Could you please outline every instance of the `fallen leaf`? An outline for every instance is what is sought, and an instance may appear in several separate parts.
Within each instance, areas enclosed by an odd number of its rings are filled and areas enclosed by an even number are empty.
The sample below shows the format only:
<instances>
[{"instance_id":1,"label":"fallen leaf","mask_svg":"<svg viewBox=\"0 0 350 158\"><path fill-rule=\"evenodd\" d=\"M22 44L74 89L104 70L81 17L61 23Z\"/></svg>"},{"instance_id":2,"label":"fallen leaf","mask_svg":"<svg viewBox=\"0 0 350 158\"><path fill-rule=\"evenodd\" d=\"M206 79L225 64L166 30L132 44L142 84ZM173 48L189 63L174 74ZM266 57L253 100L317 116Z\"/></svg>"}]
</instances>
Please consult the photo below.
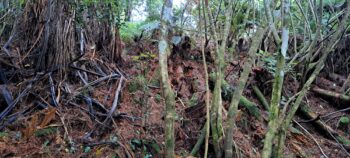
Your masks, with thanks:
<instances>
[{"instance_id":1,"label":"fallen leaf","mask_svg":"<svg viewBox=\"0 0 350 158\"><path fill-rule=\"evenodd\" d=\"M28 124L26 129L23 132L24 138L27 139L31 137L34 133L36 130L36 128L38 120L38 114L36 114L38 113L34 114L32 118Z\"/></svg>"},{"instance_id":2,"label":"fallen leaf","mask_svg":"<svg viewBox=\"0 0 350 158\"><path fill-rule=\"evenodd\" d=\"M55 115L56 109L52 107L50 107L47 109L47 113L46 111L45 116L43 120L40 125L40 128L43 128L47 125L54 119Z\"/></svg>"}]
</instances>

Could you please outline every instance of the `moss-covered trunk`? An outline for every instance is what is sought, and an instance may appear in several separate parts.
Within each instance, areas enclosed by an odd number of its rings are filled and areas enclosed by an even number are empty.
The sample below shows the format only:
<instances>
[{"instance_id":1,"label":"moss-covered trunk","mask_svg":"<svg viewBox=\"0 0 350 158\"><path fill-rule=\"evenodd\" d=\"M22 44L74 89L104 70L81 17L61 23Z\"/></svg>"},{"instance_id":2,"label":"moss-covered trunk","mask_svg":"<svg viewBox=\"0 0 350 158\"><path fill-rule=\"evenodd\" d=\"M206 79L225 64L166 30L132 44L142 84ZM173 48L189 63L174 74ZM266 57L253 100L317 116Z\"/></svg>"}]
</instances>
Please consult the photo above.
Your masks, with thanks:
<instances>
[{"instance_id":1,"label":"moss-covered trunk","mask_svg":"<svg viewBox=\"0 0 350 158\"><path fill-rule=\"evenodd\" d=\"M160 28L161 33L159 41L159 62L161 75L161 79L163 95L165 99L165 141L166 153L165 157L170 158L176 157L175 156L174 150L175 148L174 124L176 114L175 111L175 96L173 91L169 82L168 69L167 58L170 53L169 47L167 42L168 32L168 27L171 23L172 13L172 7L173 3L172 0L166 0L164 4L162 12L161 25L161 30Z\"/></svg>"},{"instance_id":2,"label":"moss-covered trunk","mask_svg":"<svg viewBox=\"0 0 350 158\"><path fill-rule=\"evenodd\" d=\"M271 100L271 104L269 110L269 114L268 131L265 136L264 143L264 147L262 153L263 158L271 158L272 149L274 141L278 128L278 122L280 111L280 104L283 85L285 70L285 62L287 55L288 46L289 32L288 28L289 20L289 9L290 5L288 0L283 0L282 3L281 13L282 19L282 41L280 41L279 37L274 30L275 41L277 44L281 49L279 53L278 53L276 70L275 75ZM269 20L270 27L273 31L275 25L273 21L270 16L269 1L267 0L265 2L265 9L267 13L267 16ZM281 46L278 45L282 44Z\"/></svg>"},{"instance_id":3,"label":"moss-covered trunk","mask_svg":"<svg viewBox=\"0 0 350 158\"><path fill-rule=\"evenodd\" d=\"M213 93L213 97L211 109L211 119L210 121L211 125L212 133L214 148L217 158L222 156L222 147L221 142L223 137L222 116L222 98L221 94L222 88L221 90L223 76L224 60L224 55L226 47L227 39L228 34L231 27L232 9L233 1L229 1L227 4L225 14L224 28L222 31L222 41L220 46L217 41L219 40L217 30L214 24L214 20L212 16L213 15L209 6L208 1L204 1L206 11L206 15L205 17L209 24L212 35L216 45L215 50L215 71L216 79Z\"/></svg>"},{"instance_id":4,"label":"moss-covered trunk","mask_svg":"<svg viewBox=\"0 0 350 158\"><path fill-rule=\"evenodd\" d=\"M229 158L233 157L233 152L232 148L233 144L233 132L235 125L235 118L237 113L238 107L238 105L244 89L250 73L252 69L252 65L254 64L256 57L256 53L260 45L262 40L263 40L264 34L266 30L262 28L260 28L257 32L254 39L253 40L252 45L248 53L249 56L244 64L243 69L243 71L239 79L237 88L234 92L230 105L228 115L228 126L226 134L225 143L225 158Z\"/></svg>"}]
</instances>

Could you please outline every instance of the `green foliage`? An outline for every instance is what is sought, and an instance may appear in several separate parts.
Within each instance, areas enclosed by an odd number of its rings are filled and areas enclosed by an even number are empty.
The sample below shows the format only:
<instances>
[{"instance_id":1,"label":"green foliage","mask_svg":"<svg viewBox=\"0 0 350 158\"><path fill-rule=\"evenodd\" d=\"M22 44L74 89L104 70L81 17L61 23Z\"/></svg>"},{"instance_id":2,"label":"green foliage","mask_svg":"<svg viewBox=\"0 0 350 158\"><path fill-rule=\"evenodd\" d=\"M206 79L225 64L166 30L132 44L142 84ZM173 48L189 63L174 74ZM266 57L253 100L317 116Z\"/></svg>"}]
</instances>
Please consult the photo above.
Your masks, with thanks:
<instances>
[{"instance_id":1,"label":"green foliage","mask_svg":"<svg viewBox=\"0 0 350 158\"><path fill-rule=\"evenodd\" d=\"M151 21L158 20L160 19L161 11L163 3L163 0L146 0L146 12L148 13L148 17L147 17L146 21Z\"/></svg>"},{"instance_id":2,"label":"green foliage","mask_svg":"<svg viewBox=\"0 0 350 158\"><path fill-rule=\"evenodd\" d=\"M5 137L9 136L8 135L8 133L4 132L0 132L0 138Z\"/></svg>"},{"instance_id":3,"label":"green foliage","mask_svg":"<svg viewBox=\"0 0 350 158\"><path fill-rule=\"evenodd\" d=\"M121 1L109 0L84 0L77 2L73 5L76 11L77 15L76 19L79 26L80 25L84 25L84 21L85 22L83 18L84 16L88 16L90 18L95 18L99 20L100 21L106 22L119 26L122 24L122 17L123 7L124 3ZM86 14L88 15L83 15Z\"/></svg>"},{"instance_id":4,"label":"green foliage","mask_svg":"<svg viewBox=\"0 0 350 158\"><path fill-rule=\"evenodd\" d=\"M190 107L192 107L198 104L198 97L196 95L192 95L191 99L188 101Z\"/></svg>"},{"instance_id":5,"label":"green foliage","mask_svg":"<svg viewBox=\"0 0 350 158\"><path fill-rule=\"evenodd\" d=\"M55 133L58 129L55 127L50 127L48 128L40 129L35 132L35 136L39 137L44 136L45 136Z\"/></svg>"},{"instance_id":6,"label":"green foliage","mask_svg":"<svg viewBox=\"0 0 350 158\"><path fill-rule=\"evenodd\" d=\"M348 117L341 117L339 121L340 122L345 124L349 124L350 120Z\"/></svg>"},{"instance_id":7,"label":"green foliage","mask_svg":"<svg viewBox=\"0 0 350 158\"><path fill-rule=\"evenodd\" d=\"M258 58L259 56L261 60L262 59L264 65L263 65L270 73L275 74L277 61L276 56L272 53L266 52L262 50L259 50L258 54Z\"/></svg>"},{"instance_id":8,"label":"green foliage","mask_svg":"<svg viewBox=\"0 0 350 158\"><path fill-rule=\"evenodd\" d=\"M333 5L340 4L344 3L345 0L323 0L324 7L326 5ZM317 2L318 4L320 0L317 0Z\"/></svg>"},{"instance_id":9,"label":"green foliage","mask_svg":"<svg viewBox=\"0 0 350 158\"><path fill-rule=\"evenodd\" d=\"M303 135L304 135L299 129L295 128L292 126L290 126L289 129L290 132L294 134Z\"/></svg>"},{"instance_id":10,"label":"green foliage","mask_svg":"<svg viewBox=\"0 0 350 158\"><path fill-rule=\"evenodd\" d=\"M84 147L84 151L85 153L89 153L91 151L91 147L87 146L88 147Z\"/></svg>"},{"instance_id":11,"label":"green foliage","mask_svg":"<svg viewBox=\"0 0 350 158\"><path fill-rule=\"evenodd\" d=\"M336 137L338 141L340 141L341 144L346 145L350 145L350 140L346 138L341 136L338 136Z\"/></svg>"},{"instance_id":12,"label":"green foliage","mask_svg":"<svg viewBox=\"0 0 350 158\"><path fill-rule=\"evenodd\" d=\"M150 52L147 52L143 53L139 53L141 54L137 56L133 56L132 58L134 61L147 60L156 58L158 56L154 53Z\"/></svg>"},{"instance_id":13,"label":"green foliage","mask_svg":"<svg viewBox=\"0 0 350 158\"><path fill-rule=\"evenodd\" d=\"M339 128L345 131L346 133L348 130L348 126L350 122L350 121L349 117L344 116L340 118L338 122L338 126L337 124L338 128Z\"/></svg>"},{"instance_id":14,"label":"green foliage","mask_svg":"<svg viewBox=\"0 0 350 158\"><path fill-rule=\"evenodd\" d=\"M140 35L141 33L141 28L140 30L141 23L139 22L126 22L125 24L120 27L119 32L120 30L120 35L123 42L128 43L129 43L133 42L133 38L137 35Z\"/></svg>"},{"instance_id":15,"label":"green foliage","mask_svg":"<svg viewBox=\"0 0 350 158\"><path fill-rule=\"evenodd\" d=\"M139 150L143 151L144 155L144 156L142 157L147 158L153 157L152 153L157 154L158 154L162 151L161 150L159 146L155 140L145 140L141 139L133 138L130 143L131 148L135 151Z\"/></svg>"},{"instance_id":16,"label":"green foliage","mask_svg":"<svg viewBox=\"0 0 350 158\"><path fill-rule=\"evenodd\" d=\"M157 103L161 103L160 102L162 98L160 94L156 94L155 96L155 100Z\"/></svg>"},{"instance_id":17,"label":"green foliage","mask_svg":"<svg viewBox=\"0 0 350 158\"><path fill-rule=\"evenodd\" d=\"M139 36L140 36L143 31L143 37L145 37L150 36L154 29L160 28L159 27L159 21L145 21L143 22L127 22L122 25L121 26L119 31L122 39L124 42L129 43L133 42L134 37Z\"/></svg>"},{"instance_id":18,"label":"green foliage","mask_svg":"<svg viewBox=\"0 0 350 158\"><path fill-rule=\"evenodd\" d=\"M48 146L50 142L51 141L47 140L43 143L42 147L44 148L48 147Z\"/></svg>"},{"instance_id":19,"label":"green foliage","mask_svg":"<svg viewBox=\"0 0 350 158\"><path fill-rule=\"evenodd\" d=\"M129 85L128 88L129 92L132 93L138 90L140 90L144 89L144 86L147 86L147 80L143 75L139 75L135 77Z\"/></svg>"}]
</instances>

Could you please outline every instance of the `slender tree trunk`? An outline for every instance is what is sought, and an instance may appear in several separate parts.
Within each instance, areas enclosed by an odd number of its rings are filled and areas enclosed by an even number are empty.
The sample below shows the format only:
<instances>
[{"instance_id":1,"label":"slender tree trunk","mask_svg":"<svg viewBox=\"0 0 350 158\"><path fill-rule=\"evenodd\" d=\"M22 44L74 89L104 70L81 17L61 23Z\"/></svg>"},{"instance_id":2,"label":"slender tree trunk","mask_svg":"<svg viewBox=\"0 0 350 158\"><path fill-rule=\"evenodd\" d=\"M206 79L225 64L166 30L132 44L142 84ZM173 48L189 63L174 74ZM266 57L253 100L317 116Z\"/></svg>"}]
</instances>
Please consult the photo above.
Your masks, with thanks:
<instances>
[{"instance_id":1,"label":"slender tree trunk","mask_svg":"<svg viewBox=\"0 0 350 158\"><path fill-rule=\"evenodd\" d=\"M241 97L247 81L250 73L252 69L252 66L255 61L256 57L256 53L259 48L260 45L266 31L266 29L264 29L260 28L257 32L248 53L249 56L246 61L243 68L243 71L239 80L237 89L234 92L229 109L228 118L228 126L226 134L225 143L225 157L228 158L232 158L233 156L233 152L232 148L233 144L233 132L235 125L235 118L237 113L239 101Z\"/></svg>"},{"instance_id":2,"label":"slender tree trunk","mask_svg":"<svg viewBox=\"0 0 350 158\"><path fill-rule=\"evenodd\" d=\"M161 79L163 95L165 99L165 136L166 158L172 158L176 156L174 151L175 147L174 124L175 116L176 115L175 110L175 96L173 91L169 82L167 58L170 53L170 49L167 42L168 32L168 27L171 22L172 16L172 12L173 0L165 0L162 12L161 25L161 35L159 41L159 62L161 75Z\"/></svg>"},{"instance_id":3,"label":"slender tree trunk","mask_svg":"<svg viewBox=\"0 0 350 158\"><path fill-rule=\"evenodd\" d=\"M208 148L210 132L210 98L209 79L208 70L207 66L205 52L205 37L204 39L202 35L201 41L202 43L201 49L203 61L205 77L205 81L206 91L205 97L206 109L206 113L205 136L205 149L204 158L207 158L208 156ZM198 8L199 12L199 19L200 19L202 19L201 9L202 5L201 6L202 1L200 1L199 4ZM199 25L199 31L201 34L203 30L202 27L203 24L202 24L201 20L200 20ZM205 10L203 8L203 14L205 14ZM204 27L206 27L206 21L204 24Z\"/></svg>"},{"instance_id":4,"label":"slender tree trunk","mask_svg":"<svg viewBox=\"0 0 350 158\"><path fill-rule=\"evenodd\" d=\"M340 38L346 27L346 22L349 17L350 13L350 3L348 0L346 3L346 8L344 14L344 19L340 22L339 27L325 47L323 47L323 54L319 60L312 74L303 86L289 112L285 113L286 117L281 119L281 132L280 130L281 135L278 142L280 143L279 148L283 148L284 146L285 141L286 137L286 133L290 124L304 97L310 87L310 86L314 81L323 68L323 66L328 56L332 51L334 47L338 42L337 42ZM281 152L278 153L281 154ZM278 156L281 157L281 155Z\"/></svg>"},{"instance_id":5,"label":"slender tree trunk","mask_svg":"<svg viewBox=\"0 0 350 158\"><path fill-rule=\"evenodd\" d=\"M264 147L262 153L262 158L270 158L271 156L273 144L278 127L278 122L281 96L284 78L285 59L287 55L288 46L289 32L288 27L289 21L288 17L289 17L289 0L282 0L282 25L283 23L282 32L282 41L279 41L279 37L277 33L278 32L274 32L275 25L272 20L270 16L269 5L267 1L265 1L266 13L269 20L270 26L272 30L275 37L276 42L278 47L281 42L282 42L281 50L278 56L277 66L275 74L275 79L274 79L272 95L270 109L268 127L268 131L266 134L264 141Z\"/></svg>"},{"instance_id":6,"label":"slender tree trunk","mask_svg":"<svg viewBox=\"0 0 350 158\"><path fill-rule=\"evenodd\" d=\"M125 21L129 21L127 22L131 21L132 10L133 6L132 3L134 2L132 0L128 0L126 1L125 16Z\"/></svg>"},{"instance_id":7,"label":"slender tree trunk","mask_svg":"<svg viewBox=\"0 0 350 158\"><path fill-rule=\"evenodd\" d=\"M222 33L224 35L220 46L217 42L219 38L218 36L210 8L207 0L203 0L205 5L206 13L206 21L208 21L211 29L212 35L216 45L215 49L216 53L215 63L216 67L216 80L214 89L213 96L211 111L211 121L210 119L211 125L214 148L217 157L222 157L222 152L221 141L223 136L222 117L222 103L221 88L223 75L224 61L224 56L226 45L227 36L230 28L231 28L232 8L233 1L229 1L225 14L226 19L224 29Z\"/></svg>"}]
</instances>

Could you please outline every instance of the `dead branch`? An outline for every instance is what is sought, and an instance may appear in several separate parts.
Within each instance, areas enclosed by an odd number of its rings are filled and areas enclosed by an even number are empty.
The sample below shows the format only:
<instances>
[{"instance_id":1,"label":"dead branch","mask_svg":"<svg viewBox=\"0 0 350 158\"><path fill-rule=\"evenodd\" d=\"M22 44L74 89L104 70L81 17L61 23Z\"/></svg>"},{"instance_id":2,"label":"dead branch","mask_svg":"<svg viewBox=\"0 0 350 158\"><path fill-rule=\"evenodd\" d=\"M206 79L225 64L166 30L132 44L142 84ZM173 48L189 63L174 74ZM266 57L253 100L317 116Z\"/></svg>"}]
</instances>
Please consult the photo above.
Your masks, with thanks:
<instances>
[{"instance_id":1,"label":"dead branch","mask_svg":"<svg viewBox=\"0 0 350 158\"><path fill-rule=\"evenodd\" d=\"M345 142L347 139L343 136L342 136L333 129L324 123L322 120L318 119L317 120L318 115L311 111L309 109L305 103L301 103L300 106L299 110L298 112L304 117L310 120L316 120L311 122L318 130L315 131L317 131L322 135L330 139L333 139L337 141L341 147L342 148L346 149L345 151L350 149L350 146L345 143Z\"/></svg>"},{"instance_id":2,"label":"dead branch","mask_svg":"<svg viewBox=\"0 0 350 158\"><path fill-rule=\"evenodd\" d=\"M10 105L6 107L6 109L1 112L0 115L0 121L2 121L11 111L15 106L23 97L27 95L29 91L32 87L33 86L33 82L35 82L38 78L38 74L27 86L19 95Z\"/></svg>"},{"instance_id":3,"label":"dead branch","mask_svg":"<svg viewBox=\"0 0 350 158\"><path fill-rule=\"evenodd\" d=\"M307 133L313 140L317 145L321 152L324 157L325 155L325 158L329 158L328 157L324 152L319 143L308 130L304 128L301 124L294 120L292 121L295 123Z\"/></svg>"},{"instance_id":4,"label":"dead branch","mask_svg":"<svg viewBox=\"0 0 350 158\"><path fill-rule=\"evenodd\" d=\"M122 76L119 74L110 74L112 75L105 76L98 79L89 83L84 86L77 89L75 90L79 92L80 91L87 88L95 85L106 80L111 79L119 78Z\"/></svg>"},{"instance_id":5,"label":"dead branch","mask_svg":"<svg viewBox=\"0 0 350 158\"><path fill-rule=\"evenodd\" d=\"M107 116L107 117L104 122L105 122L109 119L110 119L113 114L115 111L117 107L119 99L119 95L121 91L124 78L125 77L121 77L116 90L114 99L111 110L109 112Z\"/></svg>"}]
</instances>

